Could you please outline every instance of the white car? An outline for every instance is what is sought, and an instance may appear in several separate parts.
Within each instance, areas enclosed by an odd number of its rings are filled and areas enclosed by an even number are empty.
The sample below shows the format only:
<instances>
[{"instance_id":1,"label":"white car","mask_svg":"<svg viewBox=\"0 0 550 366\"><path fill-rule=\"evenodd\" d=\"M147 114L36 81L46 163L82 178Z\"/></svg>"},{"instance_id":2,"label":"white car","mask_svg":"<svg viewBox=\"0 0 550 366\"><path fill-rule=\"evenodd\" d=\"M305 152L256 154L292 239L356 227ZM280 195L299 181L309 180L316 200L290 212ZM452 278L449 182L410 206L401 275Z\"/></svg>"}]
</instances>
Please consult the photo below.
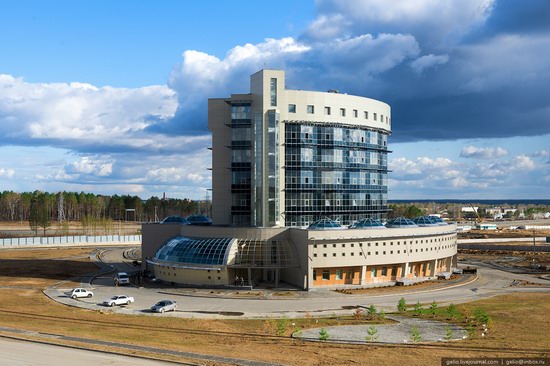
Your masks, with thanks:
<instances>
[{"instance_id":1,"label":"white car","mask_svg":"<svg viewBox=\"0 0 550 366\"><path fill-rule=\"evenodd\" d=\"M123 295L117 295L113 296L109 299L103 301L103 305L112 307L116 305L129 305L134 302L134 298L129 296Z\"/></svg>"},{"instance_id":2,"label":"white car","mask_svg":"<svg viewBox=\"0 0 550 366\"><path fill-rule=\"evenodd\" d=\"M151 307L151 311L156 312L163 313L166 311L176 311L177 309L177 303L176 301L168 300L162 300L157 303L153 306Z\"/></svg>"},{"instance_id":3,"label":"white car","mask_svg":"<svg viewBox=\"0 0 550 366\"><path fill-rule=\"evenodd\" d=\"M114 279L115 286L131 284L130 283L129 275L125 272L118 272L116 277Z\"/></svg>"},{"instance_id":4,"label":"white car","mask_svg":"<svg viewBox=\"0 0 550 366\"><path fill-rule=\"evenodd\" d=\"M74 289L68 293L68 296L73 299L87 297L85 298L90 298L93 296L93 292L90 291L84 288L76 288Z\"/></svg>"}]
</instances>

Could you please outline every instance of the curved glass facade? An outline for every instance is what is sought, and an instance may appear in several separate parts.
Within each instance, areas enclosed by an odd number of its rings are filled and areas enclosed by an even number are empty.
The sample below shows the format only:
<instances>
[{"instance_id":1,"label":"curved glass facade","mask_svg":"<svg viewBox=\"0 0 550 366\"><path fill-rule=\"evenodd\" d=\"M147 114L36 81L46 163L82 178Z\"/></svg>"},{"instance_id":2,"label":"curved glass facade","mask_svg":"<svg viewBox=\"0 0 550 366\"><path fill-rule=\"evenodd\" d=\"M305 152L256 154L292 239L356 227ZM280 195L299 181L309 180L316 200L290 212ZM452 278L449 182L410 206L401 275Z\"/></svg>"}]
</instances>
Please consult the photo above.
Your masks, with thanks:
<instances>
[{"instance_id":1,"label":"curved glass facade","mask_svg":"<svg viewBox=\"0 0 550 366\"><path fill-rule=\"evenodd\" d=\"M161 261L194 264L225 265L226 254L235 239L231 238L215 238L195 239L184 237L175 237L167 241L155 254L155 259Z\"/></svg>"},{"instance_id":2,"label":"curved glass facade","mask_svg":"<svg viewBox=\"0 0 550 366\"><path fill-rule=\"evenodd\" d=\"M379 219L384 217L387 211L387 132L356 126L321 123L312 123L285 121L285 206L286 226L305 226L318 219L326 217L336 221L343 225L349 225L365 217Z\"/></svg>"}]
</instances>

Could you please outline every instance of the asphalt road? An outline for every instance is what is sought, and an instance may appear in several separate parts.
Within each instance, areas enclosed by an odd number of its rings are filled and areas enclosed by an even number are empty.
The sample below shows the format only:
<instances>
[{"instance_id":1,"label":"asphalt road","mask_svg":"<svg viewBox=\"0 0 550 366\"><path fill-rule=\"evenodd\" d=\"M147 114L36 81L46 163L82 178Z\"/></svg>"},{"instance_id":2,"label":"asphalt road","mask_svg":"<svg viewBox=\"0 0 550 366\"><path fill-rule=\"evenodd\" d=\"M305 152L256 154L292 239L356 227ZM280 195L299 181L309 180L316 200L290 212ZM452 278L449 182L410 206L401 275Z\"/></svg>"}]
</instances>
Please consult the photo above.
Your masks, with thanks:
<instances>
[{"instance_id":1,"label":"asphalt road","mask_svg":"<svg viewBox=\"0 0 550 366\"><path fill-rule=\"evenodd\" d=\"M16 340L0 337L0 364L14 366L44 366L76 364L80 366L125 366L129 365L138 366L152 366L175 365L171 363L106 353L90 351L47 344Z\"/></svg>"}]
</instances>

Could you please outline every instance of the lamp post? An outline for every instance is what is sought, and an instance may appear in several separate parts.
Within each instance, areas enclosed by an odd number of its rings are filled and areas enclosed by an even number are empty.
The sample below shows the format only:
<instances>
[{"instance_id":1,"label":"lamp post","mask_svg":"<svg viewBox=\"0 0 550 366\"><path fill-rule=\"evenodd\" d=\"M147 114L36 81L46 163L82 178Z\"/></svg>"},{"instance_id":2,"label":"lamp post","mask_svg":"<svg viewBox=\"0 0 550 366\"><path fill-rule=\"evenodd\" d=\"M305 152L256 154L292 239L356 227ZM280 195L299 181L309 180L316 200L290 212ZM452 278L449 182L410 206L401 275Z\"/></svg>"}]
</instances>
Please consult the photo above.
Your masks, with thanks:
<instances>
[{"instance_id":1,"label":"lamp post","mask_svg":"<svg viewBox=\"0 0 550 366\"><path fill-rule=\"evenodd\" d=\"M535 229L533 229L533 254L532 265L534 269L535 267L535 243L536 245L535 236Z\"/></svg>"}]
</instances>

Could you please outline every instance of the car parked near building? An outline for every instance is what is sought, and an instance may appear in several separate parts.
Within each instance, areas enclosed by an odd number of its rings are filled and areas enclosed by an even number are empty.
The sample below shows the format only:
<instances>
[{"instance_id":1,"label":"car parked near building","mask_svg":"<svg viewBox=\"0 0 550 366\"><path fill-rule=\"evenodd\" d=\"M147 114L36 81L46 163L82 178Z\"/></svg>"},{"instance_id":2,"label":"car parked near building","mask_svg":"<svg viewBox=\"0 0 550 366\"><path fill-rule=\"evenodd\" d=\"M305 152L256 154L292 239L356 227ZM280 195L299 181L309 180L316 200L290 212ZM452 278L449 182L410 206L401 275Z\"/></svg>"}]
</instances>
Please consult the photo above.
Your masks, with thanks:
<instances>
[{"instance_id":1,"label":"car parked near building","mask_svg":"<svg viewBox=\"0 0 550 366\"><path fill-rule=\"evenodd\" d=\"M168 300L161 300L153 306L151 307L151 311L156 312L163 313L167 311L176 311L177 307L177 303L176 301Z\"/></svg>"},{"instance_id":2,"label":"car parked near building","mask_svg":"<svg viewBox=\"0 0 550 366\"><path fill-rule=\"evenodd\" d=\"M125 285L130 284L130 281L128 273L124 272L118 272L116 277L114 279L115 285Z\"/></svg>"},{"instance_id":3,"label":"car parked near building","mask_svg":"<svg viewBox=\"0 0 550 366\"><path fill-rule=\"evenodd\" d=\"M109 299L103 301L103 305L112 307L116 305L129 305L134 302L134 298L129 296L123 295L117 295L113 296Z\"/></svg>"},{"instance_id":4,"label":"car parked near building","mask_svg":"<svg viewBox=\"0 0 550 366\"><path fill-rule=\"evenodd\" d=\"M73 299L80 298L90 298L93 296L93 292L88 290L84 288L75 288L68 293L68 296Z\"/></svg>"}]
</instances>

